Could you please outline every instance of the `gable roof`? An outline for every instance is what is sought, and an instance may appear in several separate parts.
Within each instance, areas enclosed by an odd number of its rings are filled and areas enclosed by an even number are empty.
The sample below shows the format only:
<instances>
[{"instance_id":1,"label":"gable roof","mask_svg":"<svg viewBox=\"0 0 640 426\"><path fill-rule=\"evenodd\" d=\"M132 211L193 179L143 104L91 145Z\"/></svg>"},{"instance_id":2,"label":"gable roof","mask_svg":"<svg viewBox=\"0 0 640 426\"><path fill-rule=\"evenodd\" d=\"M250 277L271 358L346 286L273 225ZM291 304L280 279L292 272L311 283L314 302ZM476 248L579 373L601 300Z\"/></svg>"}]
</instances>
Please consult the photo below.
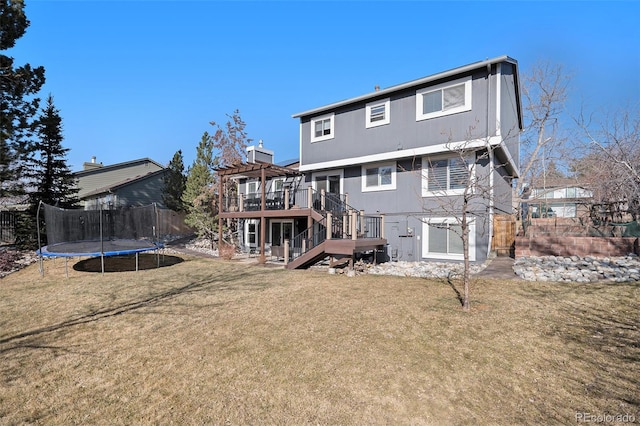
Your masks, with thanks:
<instances>
[{"instance_id":1,"label":"gable roof","mask_svg":"<svg viewBox=\"0 0 640 426\"><path fill-rule=\"evenodd\" d=\"M101 194L112 192L121 188L141 181L147 179L154 177L157 175L161 175L165 173L167 169L163 169L152 172L149 172L143 175L140 175L117 182L107 186L101 187L82 195L79 199L84 199L94 197Z\"/></svg>"},{"instance_id":2,"label":"gable roof","mask_svg":"<svg viewBox=\"0 0 640 426\"><path fill-rule=\"evenodd\" d=\"M447 78L479 69L492 65L504 62L512 64L515 68L514 77L516 81L515 87L517 92L518 106L517 104L520 128L522 128L522 118L517 67L517 60L505 55L502 56L473 63L435 74L390 87L352 98L298 113L292 115L292 118L299 118L318 114L344 106L351 104L363 102L368 100L386 95L402 90L417 86L444 78Z\"/></svg>"},{"instance_id":3,"label":"gable roof","mask_svg":"<svg viewBox=\"0 0 640 426\"><path fill-rule=\"evenodd\" d=\"M101 173L112 170L134 166L139 164L150 163L156 166L161 169L164 169L165 167L159 163L147 157L143 158L120 163L104 166L92 168L75 172L76 177L80 177L93 174Z\"/></svg>"}]
</instances>

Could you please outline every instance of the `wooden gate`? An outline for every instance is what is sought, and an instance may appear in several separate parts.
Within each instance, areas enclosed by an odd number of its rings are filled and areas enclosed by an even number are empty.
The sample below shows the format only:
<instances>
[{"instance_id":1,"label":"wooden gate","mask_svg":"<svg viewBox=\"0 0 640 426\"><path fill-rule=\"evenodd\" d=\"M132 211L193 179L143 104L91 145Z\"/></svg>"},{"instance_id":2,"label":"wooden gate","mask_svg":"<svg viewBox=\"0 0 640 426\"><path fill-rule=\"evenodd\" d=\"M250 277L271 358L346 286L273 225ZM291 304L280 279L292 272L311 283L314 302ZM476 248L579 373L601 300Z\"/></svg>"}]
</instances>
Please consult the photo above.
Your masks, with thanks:
<instances>
[{"instance_id":1,"label":"wooden gate","mask_svg":"<svg viewBox=\"0 0 640 426\"><path fill-rule=\"evenodd\" d=\"M16 211L0 211L0 242L5 243L13 243L15 240L16 220L19 213Z\"/></svg>"},{"instance_id":2,"label":"wooden gate","mask_svg":"<svg viewBox=\"0 0 640 426\"><path fill-rule=\"evenodd\" d=\"M515 216L511 215L494 215L493 226L492 249L498 256L507 256L514 257L515 253L515 233L516 225Z\"/></svg>"}]
</instances>

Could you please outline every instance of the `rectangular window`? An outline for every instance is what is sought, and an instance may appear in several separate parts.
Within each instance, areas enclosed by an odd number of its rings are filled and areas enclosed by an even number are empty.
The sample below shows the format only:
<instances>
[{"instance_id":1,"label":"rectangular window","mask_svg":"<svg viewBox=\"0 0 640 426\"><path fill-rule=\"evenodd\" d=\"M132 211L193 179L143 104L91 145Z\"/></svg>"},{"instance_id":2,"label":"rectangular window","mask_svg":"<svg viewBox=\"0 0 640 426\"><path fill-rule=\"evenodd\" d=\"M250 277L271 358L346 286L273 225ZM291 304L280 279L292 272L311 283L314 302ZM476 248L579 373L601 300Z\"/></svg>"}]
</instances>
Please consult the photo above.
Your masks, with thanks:
<instances>
[{"instance_id":1,"label":"rectangular window","mask_svg":"<svg viewBox=\"0 0 640 426\"><path fill-rule=\"evenodd\" d=\"M253 197L257 196L258 182L256 181L252 181L247 183L247 196L249 197Z\"/></svg>"},{"instance_id":2,"label":"rectangular window","mask_svg":"<svg viewBox=\"0 0 640 426\"><path fill-rule=\"evenodd\" d=\"M453 158L432 160L426 159L422 160L424 165L423 172L423 196L440 195L452 195L462 193L470 182L471 176L469 165L465 159L458 157Z\"/></svg>"},{"instance_id":3,"label":"rectangular window","mask_svg":"<svg viewBox=\"0 0 640 426\"><path fill-rule=\"evenodd\" d=\"M281 192L283 189L283 180L281 179L276 179L272 181L271 190L273 192Z\"/></svg>"},{"instance_id":4,"label":"rectangular window","mask_svg":"<svg viewBox=\"0 0 640 426\"><path fill-rule=\"evenodd\" d=\"M328 116L319 117L311 120L311 142L315 142L320 141L331 139L334 137L334 115L332 114Z\"/></svg>"},{"instance_id":5,"label":"rectangular window","mask_svg":"<svg viewBox=\"0 0 640 426\"><path fill-rule=\"evenodd\" d=\"M362 183L362 192L385 190L392 190L396 189L396 167L395 163L390 163L388 164L372 165L362 166L362 173L363 178Z\"/></svg>"},{"instance_id":6,"label":"rectangular window","mask_svg":"<svg viewBox=\"0 0 640 426\"><path fill-rule=\"evenodd\" d=\"M366 122L366 128L376 127L378 126L385 125L390 123L390 99L388 98L386 99L380 100L368 103L365 108Z\"/></svg>"},{"instance_id":7,"label":"rectangular window","mask_svg":"<svg viewBox=\"0 0 640 426\"><path fill-rule=\"evenodd\" d=\"M428 222L423 224L423 234L422 258L428 258L441 259L462 260L464 256L462 237L462 228L456 218L431 218ZM469 230L469 257L471 261L475 261L475 221L471 220L468 224Z\"/></svg>"},{"instance_id":8,"label":"rectangular window","mask_svg":"<svg viewBox=\"0 0 640 426\"><path fill-rule=\"evenodd\" d=\"M464 80L453 83L447 83L432 87L421 89L416 92L416 120L418 121L471 110L471 76Z\"/></svg>"}]
</instances>

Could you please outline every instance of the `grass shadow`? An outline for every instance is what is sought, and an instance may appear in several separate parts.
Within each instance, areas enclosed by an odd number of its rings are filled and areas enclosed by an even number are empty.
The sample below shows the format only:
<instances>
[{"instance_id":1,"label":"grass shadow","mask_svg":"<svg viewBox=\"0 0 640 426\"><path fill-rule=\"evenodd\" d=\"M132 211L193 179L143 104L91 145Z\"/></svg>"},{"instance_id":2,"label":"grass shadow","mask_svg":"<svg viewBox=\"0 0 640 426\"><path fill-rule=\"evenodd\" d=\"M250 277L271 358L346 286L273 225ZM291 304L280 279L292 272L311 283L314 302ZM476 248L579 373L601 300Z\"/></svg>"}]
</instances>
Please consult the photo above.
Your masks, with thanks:
<instances>
[{"instance_id":1,"label":"grass shadow","mask_svg":"<svg viewBox=\"0 0 640 426\"><path fill-rule=\"evenodd\" d=\"M0 339L0 345L12 343L16 345L0 349L0 354L20 348L42 348L44 345L35 345L27 339L68 328L106 319L152 306L156 306L168 300L173 299L179 296L199 291L220 292L236 291L240 289L245 289L254 291L263 289L269 286L268 282L258 280L251 282L247 282L248 278L261 276L264 272L257 269L255 271L239 270L231 272L227 271L218 275L204 277L197 281L142 297L122 302L116 305L95 310L54 324L8 336ZM182 260L174 256L166 256L171 257Z\"/></svg>"}]
</instances>

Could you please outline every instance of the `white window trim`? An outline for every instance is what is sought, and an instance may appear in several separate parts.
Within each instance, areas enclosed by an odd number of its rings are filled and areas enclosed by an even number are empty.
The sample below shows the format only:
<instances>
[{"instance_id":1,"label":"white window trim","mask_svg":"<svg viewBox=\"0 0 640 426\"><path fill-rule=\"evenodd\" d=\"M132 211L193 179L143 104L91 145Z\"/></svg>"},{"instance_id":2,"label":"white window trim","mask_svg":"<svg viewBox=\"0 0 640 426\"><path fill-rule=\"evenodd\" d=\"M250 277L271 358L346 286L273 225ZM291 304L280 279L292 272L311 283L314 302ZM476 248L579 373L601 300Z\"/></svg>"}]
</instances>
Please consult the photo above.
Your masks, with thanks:
<instances>
[{"instance_id":1,"label":"white window trim","mask_svg":"<svg viewBox=\"0 0 640 426\"><path fill-rule=\"evenodd\" d=\"M372 192L379 191L396 190L397 174L397 166L396 162L385 162L387 163L367 164L361 166L361 192ZM370 187L366 186L366 181L367 177L366 173L367 169L376 168L380 167L391 167L391 184L387 185L381 185Z\"/></svg>"},{"instance_id":2,"label":"white window trim","mask_svg":"<svg viewBox=\"0 0 640 426\"><path fill-rule=\"evenodd\" d=\"M451 156L438 156L436 157L426 157L422 158L421 183L422 197L454 196L455 196L464 194L465 188L452 189L432 191L428 190L428 174L430 161L434 161L454 158ZM468 165L471 182L475 182L476 174L476 167L471 156L467 154L464 158ZM474 188L472 185L471 189L473 192Z\"/></svg>"},{"instance_id":3,"label":"white window trim","mask_svg":"<svg viewBox=\"0 0 640 426\"><path fill-rule=\"evenodd\" d=\"M371 128L389 124L390 122L390 98L386 98L373 102L367 103L365 109L365 124L366 128ZM372 108L376 107L384 104L385 112L385 118L382 120L371 122L371 112Z\"/></svg>"},{"instance_id":4,"label":"white window trim","mask_svg":"<svg viewBox=\"0 0 640 426\"><path fill-rule=\"evenodd\" d=\"M445 223L449 224L460 225L460 220L454 217L437 217L433 218L430 218L423 223L422 242L422 258L450 260L464 260L464 253L458 254L449 254L445 253L429 252L429 233L430 227L429 223ZM475 219L468 219L469 233L469 261L476 261L476 228Z\"/></svg>"},{"instance_id":5,"label":"white window trim","mask_svg":"<svg viewBox=\"0 0 640 426\"><path fill-rule=\"evenodd\" d=\"M318 190L316 184L316 177L321 176L331 176L340 175L340 186L341 196L344 192L344 172L343 168L338 170L334 170L319 172L312 173L312 181L311 185L313 190L316 191Z\"/></svg>"},{"instance_id":6,"label":"white window trim","mask_svg":"<svg viewBox=\"0 0 640 426\"><path fill-rule=\"evenodd\" d=\"M270 192L274 193L279 192L284 189L284 178L275 178L271 180L270 191ZM281 190L277 190L276 187L278 181L279 181L281 186Z\"/></svg>"},{"instance_id":7,"label":"white window trim","mask_svg":"<svg viewBox=\"0 0 640 426\"><path fill-rule=\"evenodd\" d=\"M310 132L311 142L318 142L333 139L335 134L335 114L330 114L317 117L310 120ZM325 135L318 137L315 136L315 123L318 121L322 121L330 118L331 124L330 128L331 130L329 135Z\"/></svg>"},{"instance_id":8,"label":"white window trim","mask_svg":"<svg viewBox=\"0 0 640 426\"><path fill-rule=\"evenodd\" d=\"M419 121L444 116L472 110L472 79L470 75L467 78L424 88L416 91L416 121ZM446 89L452 87L460 85L461 84L465 84L465 100L464 105L444 111L437 111L425 114L423 112L423 95L429 93Z\"/></svg>"}]
</instances>

